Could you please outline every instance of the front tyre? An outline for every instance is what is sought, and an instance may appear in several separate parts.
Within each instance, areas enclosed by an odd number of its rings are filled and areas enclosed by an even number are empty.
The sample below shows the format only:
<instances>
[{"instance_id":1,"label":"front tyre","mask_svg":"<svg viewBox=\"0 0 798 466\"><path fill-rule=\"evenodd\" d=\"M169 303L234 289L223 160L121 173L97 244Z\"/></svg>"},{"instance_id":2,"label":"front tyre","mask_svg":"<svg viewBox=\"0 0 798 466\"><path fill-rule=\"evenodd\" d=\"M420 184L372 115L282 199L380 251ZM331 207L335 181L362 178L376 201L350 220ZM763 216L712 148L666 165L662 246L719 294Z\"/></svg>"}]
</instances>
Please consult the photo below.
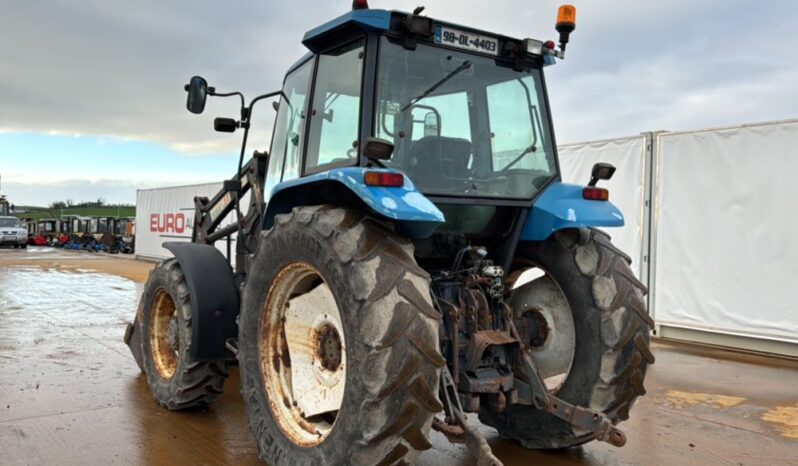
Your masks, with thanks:
<instances>
[{"instance_id":1,"label":"front tyre","mask_svg":"<svg viewBox=\"0 0 798 466\"><path fill-rule=\"evenodd\" d=\"M170 410L179 410L209 405L222 391L227 375L225 362L206 362L192 361L190 357L191 329L191 304L185 277L176 259L169 259L159 264L151 273L145 285L137 320L142 337L143 368L152 393L160 404Z\"/></svg>"},{"instance_id":2,"label":"front tyre","mask_svg":"<svg viewBox=\"0 0 798 466\"><path fill-rule=\"evenodd\" d=\"M655 361L649 345L649 333L654 324L646 311L644 300L645 287L634 276L629 266L631 259L611 244L609 236L598 230L561 230L542 242L526 243L519 246L514 263L515 270L538 268L544 275L513 290L510 300L519 332L532 350L531 354L549 389L558 397L573 404L604 412L615 424L628 419L630 409L636 398L645 394L643 383L647 366ZM553 415L525 405L516 404L499 413L485 409L480 412L480 420L496 428L503 436L517 440L528 448L562 448L582 444L592 440L589 433L574 431L571 425Z\"/></svg>"},{"instance_id":3,"label":"front tyre","mask_svg":"<svg viewBox=\"0 0 798 466\"><path fill-rule=\"evenodd\" d=\"M263 234L247 280L240 319L239 358L243 396L250 426L256 438L261 458L271 465L387 465L413 463L420 452L431 447L427 437L434 415L442 408L437 398L440 370L445 362L438 348L439 317L431 303L428 275L414 263L412 244L360 212L326 206L296 208L289 214L277 216L275 226Z\"/></svg>"}]
</instances>

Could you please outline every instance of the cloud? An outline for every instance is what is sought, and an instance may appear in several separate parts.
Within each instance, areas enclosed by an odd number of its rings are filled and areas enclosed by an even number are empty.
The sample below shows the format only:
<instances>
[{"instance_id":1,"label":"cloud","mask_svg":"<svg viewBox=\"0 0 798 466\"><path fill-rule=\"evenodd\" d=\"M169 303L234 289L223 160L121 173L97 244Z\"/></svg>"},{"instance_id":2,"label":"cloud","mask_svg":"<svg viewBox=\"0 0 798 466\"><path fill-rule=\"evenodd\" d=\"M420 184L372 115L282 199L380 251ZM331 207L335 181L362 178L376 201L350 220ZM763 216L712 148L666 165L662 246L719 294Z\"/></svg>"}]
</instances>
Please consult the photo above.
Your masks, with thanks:
<instances>
[{"instance_id":1,"label":"cloud","mask_svg":"<svg viewBox=\"0 0 798 466\"><path fill-rule=\"evenodd\" d=\"M47 206L56 201L72 200L76 202L94 201L102 197L108 204L135 204L136 190L166 186L186 184L186 180L177 180L158 182L141 182L137 181L104 179L95 181L79 180L71 180L42 183L32 183L9 182L3 184L5 192L15 193L9 200L20 205Z\"/></svg>"},{"instance_id":2,"label":"cloud","mask_svg":"<svg viewBox=\"0 0 798 466\"><path fill-rule=\"evenodd\" d=\"M249 97L278 88L287 67L306 52L300 42L305 31L347 11L350 1L295 0L290 2L139 1L85 0L78 2L56 0L45 2L6 2L0 24L7 40L0 42L0 130L105 136L161 143L186 154L237 153L239 138L212 132L212 116L237 116L235 100L210 100L207 113L198 117L185 112L183 85L192 74L201 74L221 90L243 90ZM547 70L555 124L562 142L633 134L643 130L688 128L794 116L798 101L794 84L798 75L798 50L794 48L798 3L782 0L764 3L748 0L643 2L628 0L577 0L578 22L565 62ZM512 36L557 39L553 26L556 4L509 0L491 6L479 0L439 0L426 6L428 15ZM267 147L274 113L268 104L257 109L253 129L253 147ZM413 9L417 1L372 0L372 7Z\"/></svg>"}]
</instances>

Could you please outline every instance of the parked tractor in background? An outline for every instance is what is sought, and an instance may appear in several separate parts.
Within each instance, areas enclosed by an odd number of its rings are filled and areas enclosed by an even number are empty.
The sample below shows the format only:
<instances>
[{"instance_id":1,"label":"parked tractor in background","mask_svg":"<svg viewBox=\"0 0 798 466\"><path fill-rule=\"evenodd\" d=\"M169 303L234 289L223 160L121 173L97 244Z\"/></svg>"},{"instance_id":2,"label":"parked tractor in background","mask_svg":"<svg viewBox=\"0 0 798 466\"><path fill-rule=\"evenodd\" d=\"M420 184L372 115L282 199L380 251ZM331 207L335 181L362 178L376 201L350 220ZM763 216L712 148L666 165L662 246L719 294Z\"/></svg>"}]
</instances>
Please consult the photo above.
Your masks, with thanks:
<instances>
[{"instance_id":1,"label":"parked tractor in background","mask_svg":"<svg viewBox=\"0 0 798 466\"><path fill-rule=\"evenodd\" d=\"M114 217L98 217L96 230L94 232L94 236L97 242L95 246L98 251L114 254L119 253L132 253L132 244L124 240L126 236L130 219Z\"/></svg>"},{"instance_id":2,"label":"parked tractor in background","mask_svg":"<svg viewBox=\"0 0 798 466\"><path fill-rule=\"evenodd\" d=\"M562 57L575 23L575 8L561 6L558 18L559 43L521 40L427 18L419 7L412 13L368 9L366 0L356 0L352 11L308 32L302 41L310 52L289 69L282 90L258 96L247 105L241 92L220 92L196 75L187 86L189 111L201 114L208 95L241 99L240 119L216 118L216 131L244 131L237 173L213 199L197 197L192 243L166 243L174 257L157 265L148 280L134 321L124 335L158 402L172 411L208 405L223 391L228 365L237 359L247 416L262 459L271 465L412 464L431 444L428 437L431 427L470 446L478 464L499 464L482 436L466 422L467 412L528 448L563 448L599 439L621 447L627 439L616 425L627 418L635 399L645 393L643 382L647 366L655 361L649 347L650 320L644 305L645 289L630 270L630 258L613 246L607 234L594 228L623 226L623 216L597 183L614 175L614 166L597 163L584 186L562 183L543 69ZM257 152L243 164L253 105L271 97L279 97L270 153ZM213 244L237 234L235 257L225 257ZM237 220L229 226L219 227L229 214Z\"/></svg>"}]
</instances>

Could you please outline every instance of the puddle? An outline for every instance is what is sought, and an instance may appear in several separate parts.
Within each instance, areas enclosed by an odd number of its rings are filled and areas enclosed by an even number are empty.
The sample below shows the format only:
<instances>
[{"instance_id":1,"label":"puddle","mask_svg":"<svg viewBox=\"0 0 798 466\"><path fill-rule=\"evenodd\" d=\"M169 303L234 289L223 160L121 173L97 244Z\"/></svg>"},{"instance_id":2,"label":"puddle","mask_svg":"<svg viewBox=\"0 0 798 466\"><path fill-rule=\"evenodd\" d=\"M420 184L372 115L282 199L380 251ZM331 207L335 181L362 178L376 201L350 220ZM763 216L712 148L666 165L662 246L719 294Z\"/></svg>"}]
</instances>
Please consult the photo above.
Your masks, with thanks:
<instances>
[{"instance_id":1,"label":"puddle","mask_svg":"<svg viewBox=\"0 0 798 466\"><path fill-rule=\"evenodd\" d=\"M48 317L59 320L63 325L80 327L90 325L114 323L131 319L135 312L140 292L141 286L128 279L103 273L89 272L80 273L74 270L59 270L24 267L0 268L0 311L16 310L30 311L19 317L24 321ZM6 327L0 322L0 328Z\"/></svg>"}]
</instances>

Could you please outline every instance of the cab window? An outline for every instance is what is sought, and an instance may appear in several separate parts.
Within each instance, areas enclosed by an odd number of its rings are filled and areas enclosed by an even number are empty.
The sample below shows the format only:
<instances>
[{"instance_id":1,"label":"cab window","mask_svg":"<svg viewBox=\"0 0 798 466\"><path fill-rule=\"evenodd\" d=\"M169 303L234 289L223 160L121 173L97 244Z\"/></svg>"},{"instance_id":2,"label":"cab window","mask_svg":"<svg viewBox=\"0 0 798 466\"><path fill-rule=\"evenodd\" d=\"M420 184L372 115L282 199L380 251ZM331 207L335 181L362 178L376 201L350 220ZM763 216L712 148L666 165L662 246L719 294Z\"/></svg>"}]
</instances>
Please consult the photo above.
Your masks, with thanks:
<instances>
[{"instance_id":1,"label":"cab window","mask_svg":"<svg viewBox=\"0 0 798 466\"><path fill-rule=\"evenodd\" d=\"M357 163L357 143L359 131L360 104L364 54L364 41L360 40L320 55L318 61L318 68L310 113L310 125L305 167L305 172L316 172L337 166L353 165Z\"/></svg>"},{"instance_id":2,"label":"cab window","mask_svg":"<svg viewBox=\"0 0 798 466\"><path fill-rule=\"evenodd\" d=\"M514 79L487 86L487 101L491 135L491 149L494 161L494 169L501 170L508 167L516 169L548 170L548 161L546 155L549 151L547 138L540 122L538 94L535 90L536 83L532 76L526 76L518 79ZM529 147L530 143L540 149L539 153L514 160ZM506 102L530 102L530 106L518 105L507 105Z\"/></svg>"},{"instance_id":3,"label":"cab window","mask_svg":"<svg viewBox=\"0 0 798 466\"><path fill-rule=\"evenodd\" d=\"M264 193L268 199L273 188L283 180L293 179L299 177L299 166L302 150L304 146L304 132L307 109L307 100L312 72L313 61L310 60L292 73L286 78L283 90L288 99L281 98L276 119Z\"/></svg>"}]
</instances>

